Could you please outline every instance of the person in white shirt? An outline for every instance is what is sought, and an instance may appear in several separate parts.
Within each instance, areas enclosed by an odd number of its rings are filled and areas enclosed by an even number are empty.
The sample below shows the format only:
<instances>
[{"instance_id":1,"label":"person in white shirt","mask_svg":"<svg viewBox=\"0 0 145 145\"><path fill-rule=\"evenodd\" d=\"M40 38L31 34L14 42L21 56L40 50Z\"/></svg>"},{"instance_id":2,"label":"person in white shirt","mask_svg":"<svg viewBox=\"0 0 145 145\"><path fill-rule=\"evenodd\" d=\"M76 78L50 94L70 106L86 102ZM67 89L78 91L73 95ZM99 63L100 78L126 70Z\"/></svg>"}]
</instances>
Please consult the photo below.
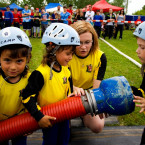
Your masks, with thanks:
<instances>
[{"instance_id":1,"label":"person in white shirt","mask_svg":"<svg viewBox=\"0 0 145 145\"><path fill-rule=\"evenodd\" d=\"M86 21L91 23L93 26L93 21L92 21L94 17L95 14L93 10L92 12L92 6L90 4L89 8L89 12L88 10L85 15Z\"/></svg>"}]
</instances>

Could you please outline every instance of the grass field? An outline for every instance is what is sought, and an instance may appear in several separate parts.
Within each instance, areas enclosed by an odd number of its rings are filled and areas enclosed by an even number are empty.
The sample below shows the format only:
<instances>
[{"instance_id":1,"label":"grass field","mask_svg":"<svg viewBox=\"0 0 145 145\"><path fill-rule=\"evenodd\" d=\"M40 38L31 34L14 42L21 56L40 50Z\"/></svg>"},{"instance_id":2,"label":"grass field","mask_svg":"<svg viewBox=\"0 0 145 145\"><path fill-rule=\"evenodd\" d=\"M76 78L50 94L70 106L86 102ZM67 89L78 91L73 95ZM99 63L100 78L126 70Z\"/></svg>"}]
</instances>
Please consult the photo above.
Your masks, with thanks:
<instances>
[{"instance_id":1,"label":"grass field","mask_svg":"<svg viewBox=\"0 0 145 145\"><path fill-rule=\"evenodd\" d=\"M116 76L125 76L131 85L138 87L140 86L142 79L140 72L140 68L139 68L131 62L119 54L106 44L100 40L99 41L99 45L101 50L104 51L107 57L107 68L105 76L105 79L108 78ZM107 37L106 40L117 48L121 51L134 59L139 62L140 62L137 56L135 50L136 52L137 46L136 39L133 35L131 30L125 30L123 35L123 39L122 40L116 39L117 40L111 39L110 41ZM41 43L41 39L35 38L30 38L33 48L32 49L32 59L29 66L30 66L30 71L32 71L37 68L40 63L42 59L43 54L43 50L45 46ZM118 125L144 125L145 123L145 118L143 114L139 114L139 108L136 108L134 112L128 115L123 115L125 116L118 117L119 123Z\"/></svg>"}]
</instances>

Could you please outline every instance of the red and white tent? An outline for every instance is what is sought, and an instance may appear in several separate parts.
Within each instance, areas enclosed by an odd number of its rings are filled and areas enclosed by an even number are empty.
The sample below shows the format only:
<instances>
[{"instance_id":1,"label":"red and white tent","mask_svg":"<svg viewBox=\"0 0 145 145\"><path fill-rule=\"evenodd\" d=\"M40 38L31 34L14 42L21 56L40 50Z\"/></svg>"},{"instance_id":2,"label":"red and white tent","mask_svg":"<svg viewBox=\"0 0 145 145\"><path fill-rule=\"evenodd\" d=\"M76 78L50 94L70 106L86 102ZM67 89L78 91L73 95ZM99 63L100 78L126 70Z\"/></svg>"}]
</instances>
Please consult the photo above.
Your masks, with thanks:
<instances>
[{"instance_id":1,"label":"red and white tent","mask_svg":"<svg viewBox=\"0 0 145 145\"><path fill-rule=\"evenodd\" d=\"M101 1L97 1L92 7L93 12L94 11L98 10L103 9L103 12L109 12L109 10L110 8L114 10L112 11L120 11L121 9L125 9L120 7L114 6L106 2L106 0L99 0Z\"/></svg>"}]
</instances>

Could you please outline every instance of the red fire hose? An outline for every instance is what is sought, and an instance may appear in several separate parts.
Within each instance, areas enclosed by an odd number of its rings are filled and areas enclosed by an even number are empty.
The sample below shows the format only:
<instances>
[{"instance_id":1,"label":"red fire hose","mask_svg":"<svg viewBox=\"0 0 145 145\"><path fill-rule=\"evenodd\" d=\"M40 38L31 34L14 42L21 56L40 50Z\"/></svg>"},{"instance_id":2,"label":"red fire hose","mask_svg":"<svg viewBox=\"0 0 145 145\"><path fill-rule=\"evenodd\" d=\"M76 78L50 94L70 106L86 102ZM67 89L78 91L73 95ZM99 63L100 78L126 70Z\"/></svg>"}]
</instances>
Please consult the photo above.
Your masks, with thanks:
<instances>
[{"instance_id":1,"label":"red fire hose","mask_svg":"<svg viewBox=\"0 0 145 145\"><path fill-rule=\"evenodd\" d=\"M9 140L18 136L22 136L23 135L34 131L40 128L38 124L34 118L28 113L23 113L25 114L18 115L16 116L0 122L0 142L5 142L3 141ZM52 121L52 124L54 124L65 120L74 118L85 115L86 113L85 109L82 103L81 97L71 97L58 102L44 107L43 106L41 110L44 115L47 115L56 117L56 121Z\"/></svg>"}]
</instances>

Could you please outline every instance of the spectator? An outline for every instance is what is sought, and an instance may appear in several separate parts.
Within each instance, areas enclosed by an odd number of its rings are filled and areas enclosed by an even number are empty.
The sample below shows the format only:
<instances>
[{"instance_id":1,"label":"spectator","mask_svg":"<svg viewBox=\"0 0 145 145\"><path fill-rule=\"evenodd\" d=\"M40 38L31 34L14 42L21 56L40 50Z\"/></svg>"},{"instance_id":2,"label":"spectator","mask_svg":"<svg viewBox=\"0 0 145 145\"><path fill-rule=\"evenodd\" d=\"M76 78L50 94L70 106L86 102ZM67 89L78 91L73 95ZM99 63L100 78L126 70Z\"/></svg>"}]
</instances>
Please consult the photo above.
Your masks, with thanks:
<instances>
[{"instance_id":1,"label":"spectator","mask_svg":"<svg viewBox=\"0 0 145 145\"><path fill-rule=\"evenodd\" d=\"M14 27L16 27L20 28L20 21L21 17L19 13L18 14L18 10L19 9L15 8L14 9L13 18L14 16L13 23Z\"/></svg>"},{"instance_id":2,"label":"spectator","mask_svg":"<svg viewBox=\"0 0 145 145\"><path fill-rule=\"evenodd\" d=\"M2 11L0 9L0 28L3 29L4 28L4 24L3 15Z\"/></svg>"},{"instance_id":3,"label":"spectator","mask_svg":"<svg viewBox=\"0 0 145 145\"><path fill-rule=\"evenodd\" d=\"M119 40L120 39L122 39L123 29L124 23L122 22L117 22L116 25L116 29L114 37L116 39L118 32L119 30L120 32ZM119 21L125 21L125 17L124 10L121 10L119 14L117 15L116 20Z\"/></svg>"},{"instance_id":4,"label":"spectator","mask_svg":"<svg viewBox=\"0 0 145 145\"><path fill-rule=\"evenodd\" d=\"M103 18L104 21L105 19L105 14L103 13L103 9L100 9L100 14Z\"/></svg>"},{"instance_id":5,"label":"spectator","mask_svg":"<svg viewBox=\"0 0 145 145\"><path fill-rule=\"evenodd\" d=\"M79 8L76 16L76 20L85 20L86 19L82 10L80 9Z\"/></svg>"},{"instance_id":6,"label":"spectator","mask_svg":"<svg viewBox=\"0 0 145 145\"><path fill-rule=\"evenodd\" d=\"M89 5L89 11L87 11L85 15L86 21L91 23L93 26L93 21L92 21L94 17L95 14L93 10L92 12L92 7L93 6Z\"/></svg>"},{"instance_id":7,"label":"spectator","mask_svg":"<svg viewBox=\"0 0 145 145\"><path fill-rule=\"evenodd\" d=\"M57 12L60 16L61 12L60 7L61 9L60 5L56 7L58 8L57 9L56 14Z\"/></svg>"},{"instance_id":8,"label":"spectator","mask_svg":"<svg viewBox=\"0 0 145 145\"><path fill-rule=\"evenodd\" d=\"M103 9L100 9L100 14L103 18L104 21L105 19L105 14L103 13ZM103 30L102 35L104 33L105 29L104 27L105 23L106 22L103 22L101 28L102 32Z\"/></svg>"},{"instance_id":9,"label":"spectator","mask_svg":"<svg viewBox=\"0 0 145 145\"><path fill-rule=\"evenodd\" d=\"M142 24L141 17L140 15L139 15L137 20L135 22L136 28L141 22Z\"/></svg>"},{"instance_id":10,"label":"spectator","mask_svg":"<svg viewBox=\"0 0 145 145\"><path fill-rule=\"evenodd\" d=\"M54 10L51 16L52 19L55 19L55 14L56 12Z\"/></svg>"},{"instance_id":11,"label":"spectator","mask_svg":"<svg viewBox=\"0 0 145 145\"><path fill-rule=\"evenodd\" d=\"M37 32L37 37L40 38L40 20L41 18L39 14L39 11L36 11L36 15L34 16L33 25L34 38L36 38L36 30Z\"/></svg>"},{"instance_id":12,"label":"spectator","mask_svg":"<svg viewBox=\"0 0 145 145\"><path fill-rule=\"evenodd\" d=\"M8 5L6 8L6 12L4 14L4 19L5 17L4 23L5 21L5 27L10 27L12 25L13 19L13 15L11 11L10 12L10 7Z\"/></svg>"},{"instance_id":13,"label":"spectator","mask_svg":"<svg viewBox=\"0 0 145 145\"><path fill-rule=\"evenodd\" d=\"M42 14L41 15L41 32L42 30L41 35L42 38L43 34L48 26L48 22L49 14L45 12L45 8L43 6L41 9Z\"/></svg>"},{"instance_id":14,"label":"spectator","mask_svg":"<svg viewBox=\"0 0 145 145\"><path fill-rule=\"evenodd\" d=\"M19 11L20 19L20 24L21 26L23 21L22 16L22 11Z\"/></svg>"},{"instance_id":15,"label":"spectator","mask_svg":"<svg viewBox=\"0 0 145 145\"><path fill-rule=\"evenodd\" d=\"M107 22L105 28L105 33L103 37L104 37L104 40L106 36L109 36L109 39L111 39L113 35L114 23L113 21L115 20L115 15L113 14L113 10L111 9L109 9L109 14L106 15L105 19L110 21L111 22Z\"/></svg>"},{"instance_id":16,"label":"spectator","mask_svg":"<svg viewBox=\"0 0 145 145\"><path fill-rule=\"evenodd\" d=\"M84 16L84 18L87 11L87 5L85 8L85 11L83 12Z\"/></svg>"},{"instance_id":17,"label":"spectator","mask_svg":"<svg viewBox=\"0 0 145 145\"><path fill-rule=\"evenodd\" d=\"M30 14L31 20L31 37L34 36L33 31L33 24L34 12L34 7L31 7L31 16Z\"/></svg>"},{"instance_id":18,"label":"spectator","mask_svg":"<svg viewBox=\"0 0 145 145\"><path fill-rule=\"evenodd\" d=\"M56 11L54 15L55 15L55 20L53 20L53 23L58 22L63 23L63 19L62 21L61 18L60 13L59 15Z\"/></svg>"},{"instance_id":19,"label":"spectator","mask_svg":"<svg viewBox=\"0 0 145 145\"><path fill-rule=\"evenodd\" d=\"M72 11L73 5L70 4L68 10L67 8L67 12L69 12L72 16L73 14L73 9Z\"/></svg>"},{"instance_id":20,"label":"spectator","mask_svg":"<svg viewBox=\"0 0 145 145\"><path fill-rule=\"evenodd\" d=\"M100 36L101 30L102 22L95 22L94 25L94 27L98 35L98 39ZM103 20L103 18L100 14L100 11L98 10L97 9L96 14L94 17L94 20Z\"/></svg>"},{"instance_id":21,"label":"spectator","mask_svg":"<svg viewBox=\"0 0 145 145\"><path fill-rule=\"evenodd\" d=\"M67 7L65 6L63 6L63 10L65 11L61 12L60 16L61 14L61 18L63 21L63 23L68 24L68 18L70 15L69 11L68 13L67 11Z\"/></svg>"},{"instance_id":22,"label":"spectator","mask_svg":"<svg viewBox=\"0 0 145 145\"><path fill-rule=\"evenodd\" d=\"M31 10L28 9L28 4L25 4L24 6L24 10L22 11L23 23L23 29L25 33L28 29L29 37L31 37L31 16L30 18L31 14Z\"/></svg>"}]
</instances>

